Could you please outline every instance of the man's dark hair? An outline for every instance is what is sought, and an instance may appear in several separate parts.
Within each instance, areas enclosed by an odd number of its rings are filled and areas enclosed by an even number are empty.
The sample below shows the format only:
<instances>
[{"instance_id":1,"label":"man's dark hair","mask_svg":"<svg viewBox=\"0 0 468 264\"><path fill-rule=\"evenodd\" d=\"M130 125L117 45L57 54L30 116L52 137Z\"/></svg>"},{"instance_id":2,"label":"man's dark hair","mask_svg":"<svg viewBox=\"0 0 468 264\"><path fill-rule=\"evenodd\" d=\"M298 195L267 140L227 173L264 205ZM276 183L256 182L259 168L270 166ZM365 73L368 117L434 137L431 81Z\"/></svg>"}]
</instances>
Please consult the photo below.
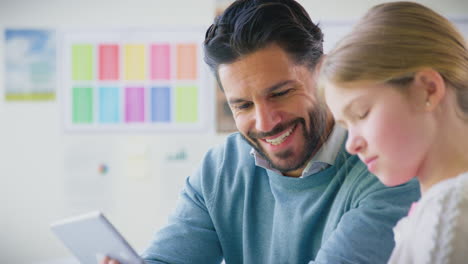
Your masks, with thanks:
<instances>
[{"instance_id":1,"label":"man's dark hair","mask_svg":"<svg viewBox=\"0 0 468 264\"><path fill-rule=\"evenodd\" d=\"M223 89L219 80L218 69L220 65L233 63L241 57L252 53L272 44L276 44L280 47L299 65L307 65L310 69L314 68L323 53L323 35L318 25L314 24L305 10L300 4L293 0L237 0L230 5L214 22L207 30L204 45L205 55L204 59L214 73L221 89Z\"/></svg>"}]
</instances>

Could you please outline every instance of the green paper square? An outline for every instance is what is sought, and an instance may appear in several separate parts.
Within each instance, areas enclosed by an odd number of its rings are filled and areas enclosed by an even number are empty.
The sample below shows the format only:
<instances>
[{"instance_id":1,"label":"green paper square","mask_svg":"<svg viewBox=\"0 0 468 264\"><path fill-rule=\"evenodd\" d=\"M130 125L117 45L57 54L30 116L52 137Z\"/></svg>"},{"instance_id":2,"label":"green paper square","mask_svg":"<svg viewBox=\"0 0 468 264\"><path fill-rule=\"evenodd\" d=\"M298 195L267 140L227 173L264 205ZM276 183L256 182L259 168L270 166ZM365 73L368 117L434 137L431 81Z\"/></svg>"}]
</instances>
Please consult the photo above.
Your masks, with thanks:
<instances>
[{"instance_id":1,"label":"green paper square","mask_svg":"<svg viewBox=\"0 0 468 264\"><path fill-rule=\"evenodd\" d=\"M194 123L198 121L198 88L195 86L179 86L175 88L175 109L176 107L175 116L175 121L183 123Z\"/></svg>"},{"instance_id":2,"label":"green paper square","mask_svg":"<svg viewBox=\"0 0 468 264\"><path fill-rule=\"evenodd\" d=\"M93 123L93 89L89 87L74 87L73 90L73 114L72 112L73 123Z\"/></svg>"}]
</instances>

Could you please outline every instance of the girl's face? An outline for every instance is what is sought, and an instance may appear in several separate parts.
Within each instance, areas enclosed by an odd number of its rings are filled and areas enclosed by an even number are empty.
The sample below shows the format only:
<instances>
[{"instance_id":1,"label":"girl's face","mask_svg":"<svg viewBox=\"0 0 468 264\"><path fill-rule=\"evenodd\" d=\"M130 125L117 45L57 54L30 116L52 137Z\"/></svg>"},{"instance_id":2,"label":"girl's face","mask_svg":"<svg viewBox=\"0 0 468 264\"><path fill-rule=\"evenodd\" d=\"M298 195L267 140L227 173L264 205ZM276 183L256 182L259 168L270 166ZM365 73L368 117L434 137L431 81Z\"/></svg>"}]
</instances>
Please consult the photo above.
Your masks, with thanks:
<instances>
[{"instance_id":1,"label":"girl's face","mask_svg":"<svg viewBox=\"0 0 468 264\"><path fill-rule=\"evenodd\" d=\"M335 118L337 123L348 129L348 136L346 144L347 151L352 154L357 154L362 161L367 165L368 169L378 177L382 183L388 186L395 186L406 182L418 175L418 171L422 166L431 143L431 134L426 131L429 127L424 114L424 106L411 93L411 86L406 94L396 89L400 89L389 85L366 82L360 82L345 86L330 85L326 88L325 95L326 101Z\"/></svg>"}]
</instances>

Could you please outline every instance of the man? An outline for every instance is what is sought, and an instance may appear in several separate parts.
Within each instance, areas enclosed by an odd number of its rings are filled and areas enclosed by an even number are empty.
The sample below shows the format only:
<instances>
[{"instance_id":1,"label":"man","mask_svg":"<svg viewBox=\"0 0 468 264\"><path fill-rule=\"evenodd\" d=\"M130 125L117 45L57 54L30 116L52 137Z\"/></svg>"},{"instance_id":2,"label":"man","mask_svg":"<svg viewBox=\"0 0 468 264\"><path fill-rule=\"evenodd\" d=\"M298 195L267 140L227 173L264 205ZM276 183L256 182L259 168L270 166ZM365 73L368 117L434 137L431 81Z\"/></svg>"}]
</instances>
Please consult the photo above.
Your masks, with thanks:
<instances>
[{"instance_id":1,"label":"man","mask_svg":"<svg viewBox=\"0 0 468 264\"><path fill-rule=\"evenodd\" d=\"M213 71L231 107L239 133L230 135L224 144L209 151L196 172L187 179L177 207L167 226L158 232L143 256L147 263L219 263L223 260L228 263L386 263L394 245L392 229L397 220L405 215L411 203L420 197L416 182L387 189L366 168L357 157L347 154L344 148L346 134L342 128L335 126L329 110L317 99L315 91L315 68L322 55L322 33L299 4L293 0L239 0L232 4L207 31L205 42L205 60Z\"/></svg>"}]
</instances>

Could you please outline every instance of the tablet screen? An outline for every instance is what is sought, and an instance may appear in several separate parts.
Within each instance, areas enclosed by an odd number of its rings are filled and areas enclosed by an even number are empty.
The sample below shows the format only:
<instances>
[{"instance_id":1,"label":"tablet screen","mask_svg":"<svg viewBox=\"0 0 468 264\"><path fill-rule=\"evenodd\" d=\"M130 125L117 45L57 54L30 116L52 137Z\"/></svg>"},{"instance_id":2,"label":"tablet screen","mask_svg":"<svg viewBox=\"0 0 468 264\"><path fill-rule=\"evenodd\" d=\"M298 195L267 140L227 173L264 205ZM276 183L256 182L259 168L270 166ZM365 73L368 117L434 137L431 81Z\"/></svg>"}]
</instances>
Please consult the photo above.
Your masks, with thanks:
<instances>
[{"instance_id":1,"label":"tablet screen","mask_svg":"<svg viewBox=\"0 0 468 264\"><path fill-rule=\"evenodd\" d=\"M122 264L140 264L144 262L130 245L126 241L123 237L107 219L101 212L92 212L86 214L68 218L52 224L51 228L53 232L78 259L80 263L89 264L98 263L105 255L117 260Z\"/></svg>"}]
</instances>

